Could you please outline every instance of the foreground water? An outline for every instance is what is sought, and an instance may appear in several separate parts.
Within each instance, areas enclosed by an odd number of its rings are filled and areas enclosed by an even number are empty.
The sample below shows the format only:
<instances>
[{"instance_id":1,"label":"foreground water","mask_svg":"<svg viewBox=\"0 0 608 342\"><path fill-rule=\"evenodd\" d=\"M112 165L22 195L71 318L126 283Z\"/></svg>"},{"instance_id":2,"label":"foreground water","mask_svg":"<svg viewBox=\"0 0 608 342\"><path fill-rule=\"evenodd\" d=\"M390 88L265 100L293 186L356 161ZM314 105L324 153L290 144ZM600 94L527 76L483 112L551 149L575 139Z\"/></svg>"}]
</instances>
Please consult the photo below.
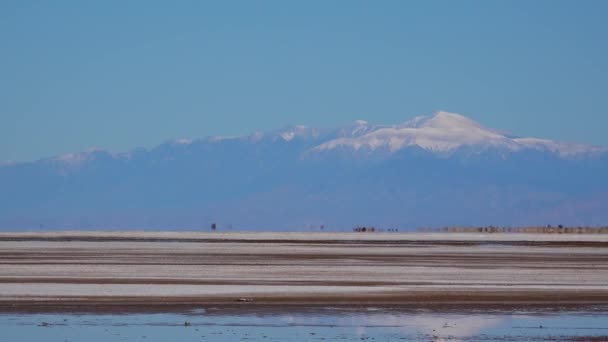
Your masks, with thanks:
<instances>
[{"instance_id":1,"label":"foreground water","mask_svg":"<svg viewBox=\"0 0 608 342\"><path fill-rule=\"evenodd\" d=\"M202 308L169 313L113 313L109 314L89 313L0 313L0 332L2 341L89 341L288 341L398 341L402 340L423 341L608 341L608 307L587 307L580 308L489 309L485 310L471 309L346 308L284 309L269 308L235 309Z\"/></svg>"}]
</instances>

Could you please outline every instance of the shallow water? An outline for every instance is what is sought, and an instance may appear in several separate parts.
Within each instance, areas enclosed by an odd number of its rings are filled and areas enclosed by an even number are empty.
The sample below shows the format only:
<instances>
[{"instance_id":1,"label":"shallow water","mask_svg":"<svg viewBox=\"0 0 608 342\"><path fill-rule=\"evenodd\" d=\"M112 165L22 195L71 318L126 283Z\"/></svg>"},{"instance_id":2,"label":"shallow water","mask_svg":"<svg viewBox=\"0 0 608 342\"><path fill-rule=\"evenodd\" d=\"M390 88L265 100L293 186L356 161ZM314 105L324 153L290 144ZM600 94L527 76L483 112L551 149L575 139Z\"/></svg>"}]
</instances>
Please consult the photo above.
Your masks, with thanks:
<instances>
[{"instance_id":1,"label":"shallow water","mask_svg":"<svg viewBox=\"0 0 608 342\"><path fill-rule=\"evenodd\" d=\"M91 341L287 341L404 341L503 341L608 340L608 307L589 307L576 309L551 309L453 310L385 308L254 309L228 309L202 308L170 313L132 313L128 314L64 313L33 314L29 313L0 313L0 341Z\"/></svg>"}]
</instances>

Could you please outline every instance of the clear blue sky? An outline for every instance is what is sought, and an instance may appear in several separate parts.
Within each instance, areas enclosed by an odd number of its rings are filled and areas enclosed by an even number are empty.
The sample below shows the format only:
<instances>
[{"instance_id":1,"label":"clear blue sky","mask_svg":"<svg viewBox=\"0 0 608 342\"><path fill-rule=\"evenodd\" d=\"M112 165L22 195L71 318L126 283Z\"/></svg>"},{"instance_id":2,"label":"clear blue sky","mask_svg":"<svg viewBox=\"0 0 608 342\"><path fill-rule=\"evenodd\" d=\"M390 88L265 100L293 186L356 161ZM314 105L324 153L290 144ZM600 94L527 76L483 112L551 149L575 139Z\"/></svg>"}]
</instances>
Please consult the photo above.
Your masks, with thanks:
<instances>
[{"instance_id":1,"label":"clear blue sky","mask_svg":"<svg viewBox=\"0 0 608 342\"><path fill-rule=\"evenodd\" d=\"M244 134L259 129L272 129L291 124L330 126L362 118L376 123L396 123L441 109L467 115L490 127L508 130L516 134L608 145L608 19L608 1L215 1L44 1L6 0L0 1L0 161L29 160L93 147L121 151L140 146L152 146L172 138Z\"/></svg>"}]
</instances>

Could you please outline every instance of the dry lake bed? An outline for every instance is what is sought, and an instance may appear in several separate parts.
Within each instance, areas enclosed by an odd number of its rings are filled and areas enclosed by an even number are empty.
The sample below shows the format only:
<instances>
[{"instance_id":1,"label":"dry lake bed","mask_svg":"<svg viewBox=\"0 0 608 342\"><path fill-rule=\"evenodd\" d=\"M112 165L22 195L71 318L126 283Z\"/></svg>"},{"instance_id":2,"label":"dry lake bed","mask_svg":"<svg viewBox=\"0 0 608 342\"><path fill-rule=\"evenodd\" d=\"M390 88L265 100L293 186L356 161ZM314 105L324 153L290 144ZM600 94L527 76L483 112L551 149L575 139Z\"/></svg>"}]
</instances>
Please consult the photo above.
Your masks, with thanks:
<instances>
[{"instance_id":1,"label":"dry lake bed","mask_svg":"<svg viewBox=\"0 0 608 342\"><path fill-rule=\"evenodd\" d=\"M608 234L584 234L362 233L171 233L146 232L49 232L45 233L0 233L0 328L15 340L33 340L40 334L50 341L78 340L78 334L94 334L102 340L163 340L162 336L177 336L182 340L332 340L498 340L536 339L541 340L602 340L608 338Z\"/></svg>"}]
</instances>

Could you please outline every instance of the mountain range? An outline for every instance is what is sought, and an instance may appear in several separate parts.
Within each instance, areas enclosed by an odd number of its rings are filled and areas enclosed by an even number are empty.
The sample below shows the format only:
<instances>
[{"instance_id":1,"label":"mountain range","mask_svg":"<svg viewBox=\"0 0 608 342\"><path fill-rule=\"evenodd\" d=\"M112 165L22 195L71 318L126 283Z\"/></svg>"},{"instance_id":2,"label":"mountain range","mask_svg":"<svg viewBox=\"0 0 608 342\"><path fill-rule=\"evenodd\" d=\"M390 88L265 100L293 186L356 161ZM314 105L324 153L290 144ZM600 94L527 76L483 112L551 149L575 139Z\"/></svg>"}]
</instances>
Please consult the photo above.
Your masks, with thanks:
<instances>
[{"instance_id":1,"label":"mountain range","mask_svg":"<svg viewBox=\"0 0 608 342\"><path fill-rule=\"evenodd\" d=\"M345 230L357 225L368 225L406 230L421 227L488 225L506 226L559 224L576 225L606 225L608 221L608 149L604 147L517 136L484 126L462 115L439 111L431 116L421 116L398 125L376 125L360 120L348 125L327 129L299 126L235 137L209 137L195 140L177 139L149 149L140 148L120 154L96 149L33 161L0 166L0 230L81 229L118 229L207 230L212 222L224 230L306 230L310 229Z\"/></svg>"}]
</instances>

